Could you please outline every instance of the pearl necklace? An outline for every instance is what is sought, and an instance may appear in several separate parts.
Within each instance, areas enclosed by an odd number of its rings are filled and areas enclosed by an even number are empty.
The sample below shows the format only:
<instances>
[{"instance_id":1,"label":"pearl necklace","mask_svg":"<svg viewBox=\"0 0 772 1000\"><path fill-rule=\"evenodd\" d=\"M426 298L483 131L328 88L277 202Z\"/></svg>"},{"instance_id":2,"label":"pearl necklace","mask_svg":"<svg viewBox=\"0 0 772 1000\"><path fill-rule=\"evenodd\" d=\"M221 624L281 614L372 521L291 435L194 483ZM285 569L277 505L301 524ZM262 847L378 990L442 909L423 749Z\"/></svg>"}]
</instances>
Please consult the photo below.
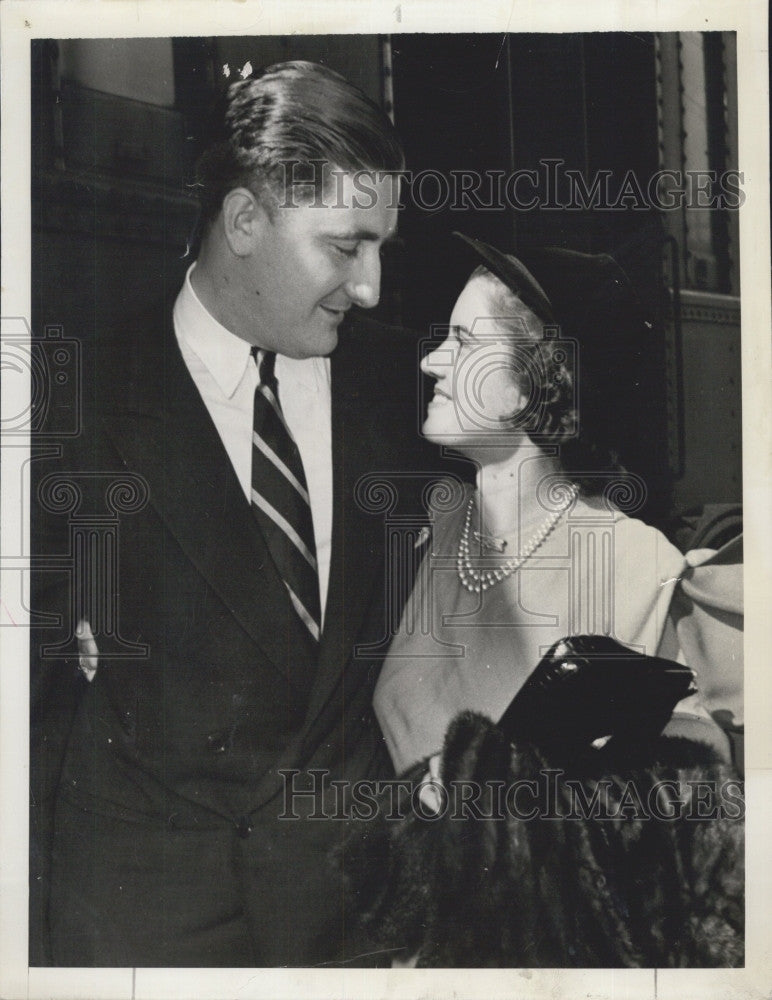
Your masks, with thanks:
<instances>
[{"instance_id":1,"label":"pearl necklace","mask_svg":"<svg viewBox=\"0 0 772 1000\"><path fill-rule=\"evenodd\" d=\"M511 558L495 569L477 569L471 563L469 553L469 540L472 512L475 501L474 493L470 498L467 508L464 526L459 541L457 564L458 576L463 586L470 592L479 593L486 590L512 575L544 542L574 502L578 492L578 487L572 483L560 508L551 513L533 535L519 556Z\"/></svg>"}]
</instances>

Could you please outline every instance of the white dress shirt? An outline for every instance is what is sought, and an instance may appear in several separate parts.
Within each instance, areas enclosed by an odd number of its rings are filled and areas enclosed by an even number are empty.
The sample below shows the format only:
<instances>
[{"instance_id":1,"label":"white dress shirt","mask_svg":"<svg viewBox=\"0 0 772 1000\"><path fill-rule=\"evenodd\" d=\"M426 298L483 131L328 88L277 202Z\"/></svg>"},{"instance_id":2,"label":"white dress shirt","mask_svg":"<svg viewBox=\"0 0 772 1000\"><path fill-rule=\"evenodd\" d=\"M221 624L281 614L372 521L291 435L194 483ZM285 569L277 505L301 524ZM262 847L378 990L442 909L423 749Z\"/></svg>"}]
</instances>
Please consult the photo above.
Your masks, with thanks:
<instances>
[{"instance_id":1,"label":"white dress shirt","mask_svg":"<svg viewBox=\"0 0 772 1000\"><path fill-rule=\"evenodd\" d=\"M189 278L195 264L189 269L173 310L174 328L184 361L213 421L248 501L251 496L252 433L254 392L258 382L257 366L251 356L251 345L222 326L204 307L193 288ZM275 368L283 414L300 451L308 488L315 538L321 602L323 620L329 580L332 526L332 472L330 371L328 358L295 359L277 354Z\"/></svg>"}]
</instances>

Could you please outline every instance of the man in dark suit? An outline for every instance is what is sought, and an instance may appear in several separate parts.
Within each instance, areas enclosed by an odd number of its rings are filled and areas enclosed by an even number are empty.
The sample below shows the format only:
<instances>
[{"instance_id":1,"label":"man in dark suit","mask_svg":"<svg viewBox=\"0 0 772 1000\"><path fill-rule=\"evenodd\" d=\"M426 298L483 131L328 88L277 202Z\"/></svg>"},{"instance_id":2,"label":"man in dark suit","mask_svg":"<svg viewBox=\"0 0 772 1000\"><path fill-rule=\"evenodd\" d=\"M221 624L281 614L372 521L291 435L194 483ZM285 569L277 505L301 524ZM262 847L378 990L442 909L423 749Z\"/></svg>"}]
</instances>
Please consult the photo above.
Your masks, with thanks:
<instances>
[{"instance_id":1,"label":"man in dark suit","mask_svg":"<svg viewBox=\"0 0 772 1000\"><path fill-rule=\"evenodd\" d=\"M341 834L339 785L382 774L388 766L369 702L393 612L387 600L382 496L367 475L394 473L394 499L403 515L419 510L421 456L415 420L415 340L348 311L377 304L380 285L379 251L397 225L394 173L403 168L400 146L388 118L360 92L323 67L289 62L229 86L221 127L199 165L203 238L197 261L166 301L95 345L82 435L57 465L40 461L34 526L38 552L73 556L76 571L65 582L48 573L37 588L37 609L56 612L64 624L63 655L53 656L56 634L43 629L32 636L32 750L31 965L276 966L362 960L347 920L340 877L328 856ZM99 650L96 672L78 673L72 626L83 619ZM116 526L115 544L89 549L107 521Z\"/></svg>"}]
</instances>

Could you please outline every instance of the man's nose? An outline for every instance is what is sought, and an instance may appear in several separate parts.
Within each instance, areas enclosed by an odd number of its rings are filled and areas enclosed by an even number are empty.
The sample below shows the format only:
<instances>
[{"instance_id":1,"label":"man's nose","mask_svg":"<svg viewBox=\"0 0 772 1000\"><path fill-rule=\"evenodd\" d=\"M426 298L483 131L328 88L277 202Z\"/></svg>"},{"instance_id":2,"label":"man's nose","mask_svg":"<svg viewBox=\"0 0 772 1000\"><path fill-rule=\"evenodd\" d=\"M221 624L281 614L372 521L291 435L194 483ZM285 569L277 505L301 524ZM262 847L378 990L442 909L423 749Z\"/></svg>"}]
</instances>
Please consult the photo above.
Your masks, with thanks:
<instances>
[{"instance_id":1,"label":"man's nose","mask_svg":"<svg viewBox=\"0 0 772 1000\"><path fill-rule=\"evenodd\" d=\"M378 304L380 296L381 263L379 250L375 247L368 247L357 259L346 284L347 293L354 303L363 308L373 308Z\"/></svg>"}]
</instances>

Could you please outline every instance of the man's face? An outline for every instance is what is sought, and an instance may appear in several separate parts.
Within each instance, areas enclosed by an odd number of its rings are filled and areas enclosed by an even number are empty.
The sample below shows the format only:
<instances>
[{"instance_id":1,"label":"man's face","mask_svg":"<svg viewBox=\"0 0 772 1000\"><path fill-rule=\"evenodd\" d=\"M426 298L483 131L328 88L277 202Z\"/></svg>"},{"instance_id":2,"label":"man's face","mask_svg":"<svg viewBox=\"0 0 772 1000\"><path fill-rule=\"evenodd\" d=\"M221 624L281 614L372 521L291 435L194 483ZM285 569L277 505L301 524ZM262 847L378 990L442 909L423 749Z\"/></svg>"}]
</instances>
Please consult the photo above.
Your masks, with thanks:
<instances>
[{"instance_id":1,"label":"man's face","mask_svg":"<svg viewBox=\"0 0 772 1000\"><path fill-rule=\"evenodd\" d=\"M393 178L361 173L334 175L331 188L316 203L296 203L289 197L286 205L261 215L242 287L243 307L250 314L250 339L261 347L297 358L327 355L337 346L337 329L352 304L371 309L379 301L381 272L380 251L384 241L395 234L397 224L398 182Z\"/></svg>"}]
</instances>

